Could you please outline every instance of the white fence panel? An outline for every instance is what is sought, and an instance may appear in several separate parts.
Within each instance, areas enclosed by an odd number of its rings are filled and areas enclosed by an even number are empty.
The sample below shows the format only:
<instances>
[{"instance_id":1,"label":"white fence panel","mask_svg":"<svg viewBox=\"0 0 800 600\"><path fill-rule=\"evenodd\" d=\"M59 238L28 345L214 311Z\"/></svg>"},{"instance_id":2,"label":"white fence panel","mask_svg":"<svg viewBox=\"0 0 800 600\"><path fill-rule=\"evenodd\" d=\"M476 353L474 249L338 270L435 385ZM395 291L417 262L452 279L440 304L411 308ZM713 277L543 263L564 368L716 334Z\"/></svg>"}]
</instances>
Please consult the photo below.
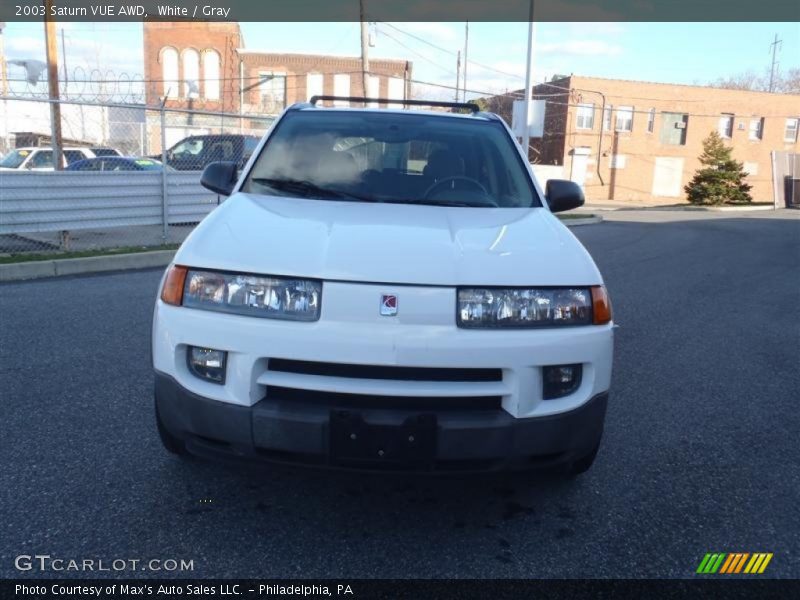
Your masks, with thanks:
<instances>
[{"instance_id":1,"label":"white fence panel","mask_svg":"<svg viewBox=\"0 0 800 600\"><path fill-rule=\"evenodd\" d=\"M0 235L163 224L163 199L162 172L1 172L0 177ZM219 197L200 186L200 172L168 172L167 177L168 220L170 224L198 222L217 206Z\"/></svg>"}]
</instances>

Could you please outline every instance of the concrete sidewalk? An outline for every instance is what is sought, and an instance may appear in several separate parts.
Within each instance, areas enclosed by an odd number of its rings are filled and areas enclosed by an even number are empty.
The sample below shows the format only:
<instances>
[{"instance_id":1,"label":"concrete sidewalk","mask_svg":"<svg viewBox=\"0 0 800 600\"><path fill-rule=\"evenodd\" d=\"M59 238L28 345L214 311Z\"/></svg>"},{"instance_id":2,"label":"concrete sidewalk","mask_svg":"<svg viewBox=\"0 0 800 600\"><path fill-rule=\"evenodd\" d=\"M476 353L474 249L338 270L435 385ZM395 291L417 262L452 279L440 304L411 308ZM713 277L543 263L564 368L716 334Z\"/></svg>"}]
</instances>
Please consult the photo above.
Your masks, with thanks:
<instances>
[{"instance_id":1,"label":"concrete sidewalk","mask_svg":"<svg viewBox=\"0 0 800 600\"><path fill-rule=\"evenodd\" d=\"M0 282L13 281L113 271L152 268L165 266L171 262L176 250L161 250L136 253L77 258L70 258L0 264Z\"/></svg>"},{"instance_id":2,"label":"concrete sidewalk","mask_svg":"<svg viewBox=\"0 0 800 600\"><path fill-rule=\"evenodd\" d=\"M670 210L679 211L683 210L694 211L715 211L728 212L772 210L776 210L773 204L759 204L735 206L699 206L688 203L662 203L623 201L587 200L583 207L579 208L575 212L611 211L620 210Z\"/></svg>"}]
</instances>

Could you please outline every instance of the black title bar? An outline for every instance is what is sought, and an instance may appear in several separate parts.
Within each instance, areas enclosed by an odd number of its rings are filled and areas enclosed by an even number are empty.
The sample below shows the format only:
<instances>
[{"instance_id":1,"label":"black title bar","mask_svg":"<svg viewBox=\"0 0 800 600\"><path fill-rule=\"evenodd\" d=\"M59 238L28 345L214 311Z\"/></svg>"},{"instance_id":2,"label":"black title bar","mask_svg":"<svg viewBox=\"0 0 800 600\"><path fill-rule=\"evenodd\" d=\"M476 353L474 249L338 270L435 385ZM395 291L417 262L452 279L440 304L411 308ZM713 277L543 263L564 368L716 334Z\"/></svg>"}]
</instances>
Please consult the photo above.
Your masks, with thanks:
<instances>
[{"instance_id":1,"label":"black title bar","mask_svg":"<svg viewBox=\"0 0 800 600\"><path fill-rule=\"evenodd\" d=\"M72 21L110 22L154 20L178 21L189 20L279 22L354 22L360 20L359 0L174 0L170 1L134 0L53 0L46 4L44 0L0 0L0 21L37 21L47 16L57 20ZM797 0L771 0L767 2L754 2L750 0L534 0L534 20L544 22L655 22L659 21L692 22L796 21L798 17ZM530 0L364 0L366 21L423 21L456 22L470 21L525 22L529 20Z\"/></svg>"}]
</instances>

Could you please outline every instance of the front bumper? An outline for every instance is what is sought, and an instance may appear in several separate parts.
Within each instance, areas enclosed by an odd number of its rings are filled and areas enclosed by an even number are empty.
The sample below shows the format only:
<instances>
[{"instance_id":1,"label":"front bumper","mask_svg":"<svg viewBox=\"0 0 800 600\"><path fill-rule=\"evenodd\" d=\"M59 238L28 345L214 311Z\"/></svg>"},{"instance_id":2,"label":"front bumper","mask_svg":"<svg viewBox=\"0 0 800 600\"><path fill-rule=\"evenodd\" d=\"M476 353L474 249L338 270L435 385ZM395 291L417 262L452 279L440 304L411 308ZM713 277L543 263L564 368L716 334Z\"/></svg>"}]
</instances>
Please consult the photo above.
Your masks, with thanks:
<instances>
[{"instance_id":1,"label":"front bumper","mask_svg":"<svg viewBox=\"0 0 800 600\"><path fill-rule=\"evenodd\" d=\"M591 452L599 443L602 433L608 393L599 393L574 410L546 416L516 419L503 410L467 411L422 411L338 408L334 406L299 403L272 397L262 399L249 407L206 398L184 388L171 376L156 371L155 396L157 410L162 423L171 434L183 441L190 452L201 455L220 455L277 462L370 470L483 471L551 466L568 463ZM370 441L356 454L342 453L342 432L347 438L368 435ZM397 445L416 435L415 443L431 442L430 450L417 454Z\"/></svg>"}]
</instances>

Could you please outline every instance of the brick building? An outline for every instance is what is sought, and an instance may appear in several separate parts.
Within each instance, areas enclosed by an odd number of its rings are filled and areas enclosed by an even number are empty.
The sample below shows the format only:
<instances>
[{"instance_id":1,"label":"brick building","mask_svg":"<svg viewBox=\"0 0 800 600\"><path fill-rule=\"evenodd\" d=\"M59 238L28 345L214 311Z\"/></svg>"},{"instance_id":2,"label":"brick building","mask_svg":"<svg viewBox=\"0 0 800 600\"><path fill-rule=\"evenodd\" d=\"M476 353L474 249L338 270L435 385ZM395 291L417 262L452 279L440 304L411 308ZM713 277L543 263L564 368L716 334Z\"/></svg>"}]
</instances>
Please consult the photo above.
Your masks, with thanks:
<instances>
[{"instance_id":1,"label":"brick building","mask_svg":"<svg viewBox=\"0 0 800 600\"><path fill-rule=\"evenodd\" d=\"M717 132L733 146L733 156L745 165L754 201L771 201L773 197L772 152L799 152L798 131L800 120L800 96L694 86L571 76L535 86L534 98L545 101L544 136L532 140L531 161L545 165L561 165L563 176L584 185L588 199L649 200L653 198L676 201L685 198L683 188L700 166L698 158L702 151L702 142L712 130ZM490 100L490 109L510 118L510 99L497 97Z\"/></svg>"},{"instance_id":2,"label":"brick building","mask_svg":"<svg viewBox=\"0 0 800 600\"><path fill-rule=\"evenodd\" d=\"M264 52L246 49L239 25L225 22L182 22L147 20L144 24L144 58L147 105L159 105L164 97L168 107L186 108L191 106L205 110L250 114L276 114L292 103L308 100L314 94L380 97L402 101L407 96L412 64L404 60L371 59L367 93L364 94L360 58L294 53Z\"/></svg>"}]
</instances>

